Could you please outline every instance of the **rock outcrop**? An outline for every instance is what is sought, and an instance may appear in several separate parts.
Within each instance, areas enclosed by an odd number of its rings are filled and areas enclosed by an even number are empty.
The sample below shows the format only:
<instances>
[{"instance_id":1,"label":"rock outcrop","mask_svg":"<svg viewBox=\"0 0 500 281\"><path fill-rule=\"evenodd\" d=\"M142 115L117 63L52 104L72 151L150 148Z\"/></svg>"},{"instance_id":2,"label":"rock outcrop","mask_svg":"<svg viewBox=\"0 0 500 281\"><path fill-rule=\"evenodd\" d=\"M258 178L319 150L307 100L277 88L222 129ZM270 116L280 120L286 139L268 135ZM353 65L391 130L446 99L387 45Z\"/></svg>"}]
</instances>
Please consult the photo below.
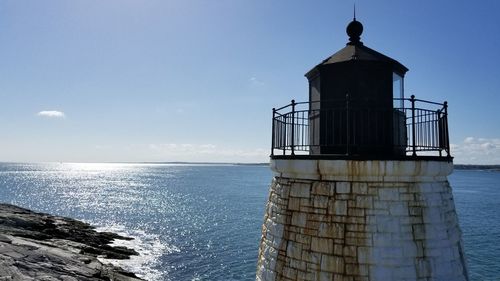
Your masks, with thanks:
<instances>
[{"instance_id":1,"label":"rock outcrop","mask_svg":"<svg viewBox=\"0 0 500 281\"><path fill-rule=\"evenodd\" d=\"M12 205L6 204L0 204L0 280L62 280L66 281L81 280L106 280L129 281L142 280L134 274L112 265L103 263L96 258L126 259L139 253L124 247L109 246L114 239L130 240L130 238L107 232L97 232L89 224L72 219L35 212Z\"/></svg>"}]
</instances>

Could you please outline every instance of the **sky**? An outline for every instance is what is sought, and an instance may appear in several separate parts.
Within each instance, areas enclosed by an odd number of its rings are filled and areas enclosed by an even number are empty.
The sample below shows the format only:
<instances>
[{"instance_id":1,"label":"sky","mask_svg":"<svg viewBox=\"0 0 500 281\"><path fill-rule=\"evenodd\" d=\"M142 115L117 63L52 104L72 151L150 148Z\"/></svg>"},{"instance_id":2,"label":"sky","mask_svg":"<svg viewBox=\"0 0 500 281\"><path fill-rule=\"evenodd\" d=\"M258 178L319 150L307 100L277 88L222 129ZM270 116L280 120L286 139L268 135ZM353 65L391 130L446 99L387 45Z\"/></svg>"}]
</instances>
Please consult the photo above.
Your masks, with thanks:
<instances>
[{"instance_id":1,"label":"sky","mask_svg":"<svg viewBox=\"0 0 500 281\"><path fill-rule=\"evenodd\" d=\"M46 0L0 0L0 161L21 162L130 162L167 161L268 162L270 153L272 108L287 104L292 99L305 102L308 98L308 85L304 73L347 44L346 26L352 19L353 1L257 0ZM405 94L428 100L449 102L449 120L452 154L455 164L500 164L500 30L500 1L421 1L357 0L357 19L364 24L363 44L399 61L410 69L405 78Z\"/></svg>"}]
</instances>

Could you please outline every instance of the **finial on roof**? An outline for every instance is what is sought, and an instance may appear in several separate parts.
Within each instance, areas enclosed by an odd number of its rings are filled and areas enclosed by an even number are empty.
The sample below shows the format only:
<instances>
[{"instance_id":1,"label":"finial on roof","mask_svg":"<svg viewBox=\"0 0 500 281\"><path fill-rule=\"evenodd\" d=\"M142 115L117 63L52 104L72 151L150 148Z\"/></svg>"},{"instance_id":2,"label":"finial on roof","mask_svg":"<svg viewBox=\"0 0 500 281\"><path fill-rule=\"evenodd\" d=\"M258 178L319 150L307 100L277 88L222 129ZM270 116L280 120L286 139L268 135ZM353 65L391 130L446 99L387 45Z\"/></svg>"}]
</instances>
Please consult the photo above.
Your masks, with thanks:
<instances>
[{"instance_id":1,"label":"finial on roof","mask_svg":"<svg viewBox=\"0 0 500 281\"><path fill-rule=\"evenodd\" d=\"M349 37L349 41L348 45L362 45L362 42L360 41L360 37L363 31L363 26L360 22L356 20L356 14L355 3L354 6L354 14L353 21L349 23L346 29L347 34Z\"/></svg>"}]
</instances>

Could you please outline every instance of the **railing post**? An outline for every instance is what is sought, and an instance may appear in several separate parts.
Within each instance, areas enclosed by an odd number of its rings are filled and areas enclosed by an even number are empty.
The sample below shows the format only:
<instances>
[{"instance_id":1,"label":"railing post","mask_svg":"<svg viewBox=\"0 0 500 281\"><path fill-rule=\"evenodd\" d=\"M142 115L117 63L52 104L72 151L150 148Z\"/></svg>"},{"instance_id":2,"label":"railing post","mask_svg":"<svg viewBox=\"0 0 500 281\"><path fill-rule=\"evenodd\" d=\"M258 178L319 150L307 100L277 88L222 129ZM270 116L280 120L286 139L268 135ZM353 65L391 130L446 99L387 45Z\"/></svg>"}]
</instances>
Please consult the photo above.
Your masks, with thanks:
<instances>
[{"instance_id":1,"label":"railing post","mask_svg":"<svg viewBox=\"0 0 500 281\"><path fill-rule=\"evenodd\" d=\"M271 150L271 156L274 156L275 140L275 118L276 110L274 107L272 110L273 114L272 119L272 133Z\"/></svg>"},{"instance_id":2,"label":"railing post","mask_svg":"<svg viewBox=\"0 0 500 281\"><path fill-rule=\"evenodd\" d=\"M445 141L447 156L450 157L450 152L449 137L448 126L448 122L447 117L448 113L447 111L448 105L447 101L444 101L443 107L444 109L444 114L445 132L444 130L445 136Z\"/></svg>"},{"instance_id":3,"label":"railing post","mask_svg":"<svg viewBox=\"0 0 500 281\"><path fill-rule=\"evenodd\" d=\"M294 151L295 151L295 114L295 104L296 106L295 100L292 99L291 101L292 109L292 118L291 127L291 155L295 155Z\"/></svg>"},{"instance_id":4,"label":"railing post","mask_svg":"<svg viewBox=\"0 0 500 281\"><path fill-rule=\"evenodd\" d=\"M412 94L410 99L411 103L412 121L412 156L416 156L416 139L415 114L415 96L413 95Z\"/></svg>"},{"instance_id":5,"label":"railing post","mask_svg":"<svg viewBox=\"0 0 500 281\"><path fill-rule=\"evenodd\" d=\"M437 116L437 127L438 125L437 133L438 145L439 153L439 157L442 157L442 149L444 148L446 151L445 145L444 143L443 145L444 139L444 132L442 128L443 125L442 124L444 119L441 118L444 117L444 114L442 109L438 109L436 112Z\"/></svg>"},{"instance_id":6,"label":"railing post","mask_svg":"<svg viewBox=\"0 0 500 281\"><path fill-rule=\"evenodd\" d=\"M282 114L284 123L282 135L283 139L282 141L283 145L282 152L283 155L286 155L287 139L287 119L288 114Z\"/></svg>"},{"instance_id":7,"label":"railing post","mask_svg":"<svg viewBox=\"0 0 500 281\"><path fill-rule=\"evenodd\" d=\"M350 133L351 133L349 113L349 99L350 97L348 93L346 95L346 123L347 121L346 128L347 132L346 141L346 155L350 155Z\"/></svg>"}]
</instances>

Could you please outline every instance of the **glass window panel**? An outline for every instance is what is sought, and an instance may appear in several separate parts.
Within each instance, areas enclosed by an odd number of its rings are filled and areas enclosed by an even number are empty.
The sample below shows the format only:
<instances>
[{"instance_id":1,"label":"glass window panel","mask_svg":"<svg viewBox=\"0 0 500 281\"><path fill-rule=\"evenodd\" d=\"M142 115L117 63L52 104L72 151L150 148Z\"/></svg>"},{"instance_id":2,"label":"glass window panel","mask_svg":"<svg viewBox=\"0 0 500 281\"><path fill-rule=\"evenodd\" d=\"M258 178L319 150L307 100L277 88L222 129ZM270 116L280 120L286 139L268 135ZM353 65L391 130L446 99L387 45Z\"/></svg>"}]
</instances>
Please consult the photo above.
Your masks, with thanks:
<instances>
[{"instance_id":1,"label":"glass window panel","mask_svg":"<svg viewBox=\"0 0 500 281\"><path fill-rule=\"evenodd\" d=\"M401 100L394 100L393 104L394 108L403 108L404 104L403 97L404 99L403 79L404 78L399 75L393 72L393 98L398 98Z\"/></svg>"}]
</instances>

